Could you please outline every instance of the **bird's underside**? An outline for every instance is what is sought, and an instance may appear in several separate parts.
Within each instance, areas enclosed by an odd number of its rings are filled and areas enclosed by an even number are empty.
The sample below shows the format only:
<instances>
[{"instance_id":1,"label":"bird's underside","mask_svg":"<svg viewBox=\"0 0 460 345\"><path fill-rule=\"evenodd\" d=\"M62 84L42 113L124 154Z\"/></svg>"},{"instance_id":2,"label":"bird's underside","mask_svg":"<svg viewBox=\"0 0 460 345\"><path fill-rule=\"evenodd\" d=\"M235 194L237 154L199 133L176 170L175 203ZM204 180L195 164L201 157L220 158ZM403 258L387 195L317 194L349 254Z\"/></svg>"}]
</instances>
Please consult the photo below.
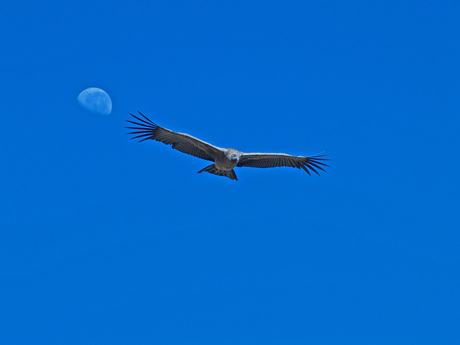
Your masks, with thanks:
<instances>
[{"instance_id":1,"label":"bird's underside","mask_svg":"<svg viewBox=\"0 0 460 345\"><path fill-rule=\"evenodd\" d=\"M135 130L127 134L136 135L131 139L137 139L141 142L149 139L158 141L170 146L174 149L193 156L214 162L197 173L206 172L220 176L225 176L233 180L237 180L233 167L248 167L261 168L282 167L282 166L302 169L311 175L311 171L319 175L319 170L324 171L324 167L329 166L324 162L330 160L323 157L326 155L302 156L298 156L281 153L246 153L233 149L226 149L217 147L187 134L172 131L157 125L140 112L138 116L131 114L136 121L126 120L137 127L130 126L125 128Z\"/></svg>"}]
</instances>

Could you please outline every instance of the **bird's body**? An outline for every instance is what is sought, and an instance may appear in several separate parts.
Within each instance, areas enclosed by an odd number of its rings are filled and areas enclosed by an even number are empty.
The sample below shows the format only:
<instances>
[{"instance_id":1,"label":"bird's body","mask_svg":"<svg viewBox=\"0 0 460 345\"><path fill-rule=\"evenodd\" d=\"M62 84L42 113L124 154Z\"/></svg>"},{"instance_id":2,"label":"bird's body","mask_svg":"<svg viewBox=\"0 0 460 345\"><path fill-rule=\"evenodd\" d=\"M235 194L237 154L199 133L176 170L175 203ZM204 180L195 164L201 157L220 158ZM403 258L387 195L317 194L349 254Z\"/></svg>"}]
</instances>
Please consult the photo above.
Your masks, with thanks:
<instances>
[{"instance_id":1,"label":"bird's body","mask_svg":"<svg viewBox=\"0 0 460 345\"><path fill-rule=\"evenodd\" d=\"M126 120L138 127L128 127L126 128L137 130L127 134L137 134L133 139L138 138L142 141L149 139L155 140L171 146L175 149L187 154L203 159L215 162L198 172L208 172L220 176L225 176L237 181L233 168L242 166L263 168L285 166L298 168L302 168L310 175L310 170L319 175L316 169L325 171L322 166L326 166L324 155L308 156L297 156L280 153L246 153L230 148L220 148L203 141L187 134L172 131L157 125L139 112L143 118L130 114L139 122Z\"/></svg>"},{"instance_id":2,"label":"bird's body","mask_svg":"<svg viewBox=\"0 0 460 345\"><path fill-rule=\"evenodd\" d=\"M217 169L222 170L231 170L237 165L239 158L242 154L243 153L239 151L231 148L227 149L223 149L222 154L217 156L214 163ZM238 158L232 160L232 156L237 156Z\"/></svg>"}]
</instances>

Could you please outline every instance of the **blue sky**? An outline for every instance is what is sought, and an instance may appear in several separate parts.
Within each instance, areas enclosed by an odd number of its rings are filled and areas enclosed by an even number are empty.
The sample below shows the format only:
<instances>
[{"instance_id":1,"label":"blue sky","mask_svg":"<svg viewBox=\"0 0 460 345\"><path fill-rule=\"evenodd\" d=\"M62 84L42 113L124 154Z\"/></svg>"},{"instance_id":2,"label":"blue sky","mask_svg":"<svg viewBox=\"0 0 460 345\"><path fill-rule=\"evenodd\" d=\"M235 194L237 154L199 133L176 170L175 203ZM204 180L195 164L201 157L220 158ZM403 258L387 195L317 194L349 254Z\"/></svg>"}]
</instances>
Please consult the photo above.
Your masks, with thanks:
<instances>
[{"instance_id":1,"label":"blue sky","mask_svg":"<svg viewBox=\"0 0 460 345\"><path fill-rule=\"evenodd\" d=\"M460 33L458 1L297 1L287 2L243 1L26 2L5 1L0 18L3 51L0 55L2 120L0 135L2 151L0 189L0 328L4 344L454 344L460 343L459 158ZM163 127L191 134L219 146L248 151L312 155L326 150L332 160L327 173L314 177L296 169L236 169L239 181L197 172L209 163L181 153L154 141L135 143L125 133L125 119L138 109ZM111 116L89 113L75 99L87 87L100 87L109 93L114 104Z\"/></svg>"}]
</instances>

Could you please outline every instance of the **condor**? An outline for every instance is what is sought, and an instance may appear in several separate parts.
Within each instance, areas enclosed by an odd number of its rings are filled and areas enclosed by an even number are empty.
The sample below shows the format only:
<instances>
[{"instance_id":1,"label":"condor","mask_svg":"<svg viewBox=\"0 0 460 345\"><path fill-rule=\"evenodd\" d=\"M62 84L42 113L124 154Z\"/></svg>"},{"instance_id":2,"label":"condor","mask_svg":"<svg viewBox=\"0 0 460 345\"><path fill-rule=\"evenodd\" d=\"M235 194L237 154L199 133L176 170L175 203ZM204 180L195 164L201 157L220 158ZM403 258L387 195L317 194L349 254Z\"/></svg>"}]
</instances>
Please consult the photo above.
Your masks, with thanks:
<instances>
[{"instance_id":1,"label":"condor","mask_svg":"<svg viewBox=\"0 0 460 345\"><path fill-rule=\"evenodd\" d=\"M280 167L284 166L302 169L311 175L310 170L319 175L318 170L325 171L323 167L329 166L323 161L329 161L323 155L305 156L298 156L281 153L246 153L230 148L220 148L201 140L187 134L173 131L159 126L139 112L140 117L130 114L134 117L135 121L126 120L137 127L130 126L125 128L135 130L127 134L136 135L131 139L137 139L141 142L149 139L158 141L172 146L172 148L187 154L203 159L214 162L197 173L206 172L220 176L224 176L237 181L237 177L233 169L236 167L248 167L263 168Z\"/></svg>"}]
</instances>

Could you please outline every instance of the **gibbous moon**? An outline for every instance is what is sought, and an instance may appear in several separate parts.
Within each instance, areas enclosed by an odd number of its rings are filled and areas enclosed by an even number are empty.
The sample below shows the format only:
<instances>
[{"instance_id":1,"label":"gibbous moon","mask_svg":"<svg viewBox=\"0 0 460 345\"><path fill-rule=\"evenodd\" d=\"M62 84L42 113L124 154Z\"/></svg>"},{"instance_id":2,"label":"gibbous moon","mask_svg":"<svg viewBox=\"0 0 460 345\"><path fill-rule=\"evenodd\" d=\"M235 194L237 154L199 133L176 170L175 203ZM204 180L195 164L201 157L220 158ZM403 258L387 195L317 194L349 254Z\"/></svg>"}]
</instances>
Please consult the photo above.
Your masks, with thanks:
<instances>
[{"instance_id":1,"label":"gibbous moon","mask_svg":"<svg viewBox=\"0 0 460 345\"><path fill-rule=\"evenodd\" d=\"M81 106L87 110L96 113L104 115L110 115L112 108L112 102L109 95L101 89L95 87L91 87L86 89L80 93L77 99Z\"/></svg>"}]
</instances>

